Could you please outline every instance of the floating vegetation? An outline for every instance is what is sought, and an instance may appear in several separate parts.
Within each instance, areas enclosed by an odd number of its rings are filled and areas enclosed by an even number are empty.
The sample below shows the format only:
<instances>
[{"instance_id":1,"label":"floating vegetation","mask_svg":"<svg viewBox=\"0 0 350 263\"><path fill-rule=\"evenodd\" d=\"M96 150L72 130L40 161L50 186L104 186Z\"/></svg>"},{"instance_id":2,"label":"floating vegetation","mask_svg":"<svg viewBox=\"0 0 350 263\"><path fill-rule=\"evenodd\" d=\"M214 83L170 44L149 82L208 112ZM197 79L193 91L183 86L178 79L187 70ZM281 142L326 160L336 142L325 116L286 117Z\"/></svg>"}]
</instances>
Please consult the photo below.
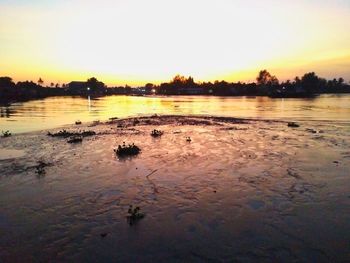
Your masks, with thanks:
<instances>
[{"instance_id":1,"label":"floating vegetation","mask_svg":"<svg viewBox=\"0 0 350 263\"><path fill-rule=\"evenodd\" d=\"M145 214L139 211L142 210L138 206L134 208L132 207L134 206L130 205L128 210L127 221L128 222L130 226L137 222L141 219L145 217Z\"/></svg>"},{"instance_id":2,"label":"floating vegetation","mask_svg":"<svg viewBox=\"0 0 350 263\"><path fill-rule=\"evenodd\" d=\"M307 128L306 131L310 133L314 133L313 134L317 133L317 131L313 129Z\"/></svg>"},{"instance_id":3,"label":"floating vegetation","mask_svg":"<svg viewBox=\"0 0 350 263\"><path fill-rule=\"evenodd\" d=\"M124 141L122 145L118 145L118 148L113 150L115 151L115 153L120 157L131 156L136 155L140 153L141 149L133 143L133 144L126 145Z\"/></svg>"},{"instance_id":4,"label":"floating vegetation","mask_svg":"<svg viewBox=\"0 0 350 263\"><path fill-rule=\"evenodd\" d=\"M10 137L12 135L8 129L7 131L3 132L5 131L2 131L2 136L0 137L7 138L5 137Z\"/></svg>"},{"instance_id":5,"label":"floating vegetation","mask_svg":"<svg viewBox=\"0 0 350 263\"><path fill-rule=\"evenodd\" d=\"M83 137L81 136L72 136L72 138L71 136L67 142L72 144L75 143L81 143L83 141Z\"/></svg>"},{"instance_id":6,"label":"floating vegetation","mask_svg":"<svg viewBox=\"0 0 350 263\"><path fill-rule=\"evenodd\" d=\"M83 123L79 120L78 120L74 123L77 125L81 125Z\"/></svg>"},{"instance_id":7,"label":"floating vegetation","mask_svg":"<svg viewBox=\"0 0 350 263\"><path fill-rule=\"evenodd\" d=\"M296 128L301 126L300 125L294 122L288 122L288 127Z\"/></svg>"},{"instance_id":8,"label":"floating vegetation","mask_svg":"<svg viewBox=\"0 0 350 263\"><path fill-rule=\"evenodd\" d=\"M164 132L160 130L155 129L151 132L151 136L154 137L159 137L163 135L164 133Z\"/></svg>"},{"instance_id":9,"label":"floating vegetation","mask_svg":"<svg viewBox=\"0 0 350 263\"><path fill-rule=\"evenodd\" d=\"M35 167L34 165L35 171L35 173L40 177L44 176L46 174L45 167L49 166L49 164L42 161L39 161L37 165Z\"/></svg>"},{"instance_id":10,"label":"floating vegetation","mask_svg":"<svg viewBox=\"0 0 350 263\"><path fill-rule=\"evenodd\" d=\"M49 131L47 135L53 137L58 137L67 138L75 136L79 136L86 137L96 135L96 132L92 131L87 131L75 132L71 132L66 130L62 130L56 133L52 133L50 132Z\"/></svg>"},{"instance_id":11,"label":"floating vegetation","mask_svg":"<svg viewBox=\"0 0 350 263\"><path fill-rule=\"evenodd\" d=\"M105 238L108 234L109 233L102 233L100 234L101 238Z\"/></svg>"},{"instance_id":12,"label":"floating vegetation","mask_svg":"<svg viewBox=\"0 0 350 263\"><path fill-rule=\"evenodd\" d=\"M189 142L191 142L191 138L190 137L186 137L186 141Z\"/></svg>"}]
</instances>

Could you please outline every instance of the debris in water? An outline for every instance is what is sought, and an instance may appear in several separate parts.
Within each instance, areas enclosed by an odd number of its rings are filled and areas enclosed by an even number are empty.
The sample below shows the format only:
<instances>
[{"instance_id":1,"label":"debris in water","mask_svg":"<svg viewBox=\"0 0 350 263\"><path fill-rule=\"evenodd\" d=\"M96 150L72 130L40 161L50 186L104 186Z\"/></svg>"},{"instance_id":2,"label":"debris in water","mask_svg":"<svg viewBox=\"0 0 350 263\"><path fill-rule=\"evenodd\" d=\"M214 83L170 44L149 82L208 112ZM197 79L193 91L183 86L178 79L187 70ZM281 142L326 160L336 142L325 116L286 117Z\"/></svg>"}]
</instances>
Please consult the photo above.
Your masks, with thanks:
<instances>
[{"instance_id":1,"label":"debris in water","mask_svg":"<svg viewBox=\"0 0 350 263\"><path fill-rule=\"evenodd\" d=\"M84 137L96 135L96 132L92 131L87 131L75 132L71 132L64 129L56 133L47 132L49 133L46 135L53 137L61 137L66 138L76 136L80 136Z\"/></svg>"},{"instance_id":2,"label":"debris in water","mask_svg":"<svg viewBox=\"0 0 350 263\"><path fill-rule=\"evenodd\" d=\"M288 122L288 127L296 128L301 126L300 125L294 122Z\"/></svg>"},{"instance_id":3,"label":"debris in water","mask_svg":"<svg viewBox=\"0 0 350 263\"><path fill-rule=\"evenodd\" d=\"M155 129L151 132L151 136L154 137L158 137L162 136L164 132L160 130Z\"/></svg>"},{"instance_id":4,"label":"debris in water","mask_svg":"<svg viewBox=\"0 0 350 263\"><path fill-rule=\"evenodd\" d=\"M3 132L5 131L2 131L2 136L0 137L7 138L5 137L10 137L12 135L8 129L7 131Z\"/></svg>"},{"instance_id":5,"label":"debris in water","mask_svg":"<svg viewBox=\"0 0 350 263\"><path fill-rule=\"evenodd\" d=\"M142 210L138 206L134 208L132 207L134 206L130 205L128 211L127 222L128 222L130 226L137 222L141 219L145 217L145 214L139 211Z\"/></svg>"},{"instance_id":6,"label":"debris in water","mask_svg":"<svg viewBox=\"0 0 350 263\"><path fill-rule=\"evenodd\" d=\"M81 136L72 136L72 138L71 136L67 142L72 144L75 143L81 143L83 141L83 137Z\"/></svg>"},{"instance_id":7,"label":"debris in water","mask_svg":"<svg viewBox=\"0 0 350 263\"><path fill-rule=\"evenodd\" d=\"M301 126L297 123L293 122L288 122L288 127L295 128L297 128Z\"/></svg>"},{"instance_id":8,"label":"debris in water","mask_svg":"<svg viewBox=\"0 0 350 263\"><path fill-rule=\"evenodd\" d=\"M109 233L102 233L100 234L101 238L102 238L106 237L108 234Z\"/></svg>"},{"instance_id":9,"label":"debris in water","mask_svg":"<svg viewBox=\"0 0 350 263\"><path fill-rule=\"evenodd\" d=\"M133 144L126 145L124 141L122 145L118 145L118 148L113 150L115 151L115 153L120 157L131 156L136 155L140 153L141 149L133 143Z\"/></svg>"}]
</instances>

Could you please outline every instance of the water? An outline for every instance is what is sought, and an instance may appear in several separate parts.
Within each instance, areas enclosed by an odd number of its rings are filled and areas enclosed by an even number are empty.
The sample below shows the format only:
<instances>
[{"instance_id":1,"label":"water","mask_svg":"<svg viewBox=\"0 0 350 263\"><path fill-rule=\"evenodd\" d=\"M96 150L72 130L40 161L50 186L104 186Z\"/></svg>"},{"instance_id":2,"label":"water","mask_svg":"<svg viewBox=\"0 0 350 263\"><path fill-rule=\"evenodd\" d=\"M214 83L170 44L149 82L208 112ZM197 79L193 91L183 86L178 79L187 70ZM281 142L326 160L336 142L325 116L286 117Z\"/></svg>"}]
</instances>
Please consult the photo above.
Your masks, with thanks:
<instances>
[{"instance_id":1,"label":"water","mask_svg":"<svg viewBox=\"0 0 350 263\"><path fill-rule=\"evenodd\" d=\"M282 122L251 121L239 124L204 125L201 119L197 125L177 125L186 121L174 118L173 124L159 126L155 117L135 125L131 120L127 128L118 128L118 123L88 127L98 135L86 138L79 144L68 144L65 139L49 137L43 132L22 134L0 139L0 262L350 262L350 197L349 193L350 141L350 95L326 95L313 99L281 99L237 97L139 97L115 96L91 100L82 98L60 97L15 104L1 108L0 129L17 133L45 129L72 123L79 119L84 122L119 117L158 114L217 115L249 118L295 120L300 124L300 128L291 128ZM136 143L143 151L135 158L118 160L112 150L123 141ZM129 226L126 216L130 204L141 207L146 217L133 226ZM161 128L165 132L161 138L152 138L149 134L153 128ZM39 173L37 166L46 163L43 173ZM151 120L157 124L144 125ZM186 137L191 137L191 142L186 142Z\"/></svg>"},{"instance_id":2,"label":"water","mask_svg":"<svg viewBox=\"0 0 350 263\"><path fill-rule=\"evenodd\" d=\"M208 115L266 119L307 120L320 120L335 121L348 124L350 120L350 94L340 95L324 95L311 99L294 98L282 99L274 99L266 97L227 97L193 96L148 97L126 96L112 96L95 99L76 97L53 97L0 107L0 130L10 130L13 134L52 128L73 123L77 120L88 122L96 120L106 120L112 117L122 118L132 116L160 114Z\"/></svg>"}]
</instances>

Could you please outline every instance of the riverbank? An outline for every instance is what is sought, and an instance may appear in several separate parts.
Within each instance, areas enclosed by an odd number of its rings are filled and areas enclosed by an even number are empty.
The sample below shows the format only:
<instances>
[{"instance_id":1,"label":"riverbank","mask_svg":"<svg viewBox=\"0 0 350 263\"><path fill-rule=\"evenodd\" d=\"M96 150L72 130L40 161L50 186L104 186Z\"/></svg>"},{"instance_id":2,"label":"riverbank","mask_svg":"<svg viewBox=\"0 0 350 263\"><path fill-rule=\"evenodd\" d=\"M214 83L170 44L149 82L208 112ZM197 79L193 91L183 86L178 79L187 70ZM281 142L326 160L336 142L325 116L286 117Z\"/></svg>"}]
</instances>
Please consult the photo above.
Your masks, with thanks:
<instances>
[{"instance_id":1,"label":"riverbank","mask_svg":"<svg viewBox=\"0 0 350 263\"><path fill-rule=\"evenodd\" d=\"M182 262L224 261L251 262L346 262L349 258L350 197L348 192L350 159L349 128L331 123L315 122L301 122L299 127L288 127L287 122L218 117L167 116L112 119L108 121L66 126L67 131L77 133L92 131L91 136L84 136L81 143L67 143L69 138L47 136L47 131L24 133L0 139L0 150L12 151L13 157L0 159L0 228L2 232L0 239L0 260L6 262L68 261L83 262L153 262L157 261ZM113 150L123 142L134 143L141 149L141 153L131 158L118 158ZM139 206L145 217L130 227L126 218L129 205ZM163 131L163 136L153 137L149 134L155 129ZM58 133L61 129L48 130L52 133Z\"/></svg>"}]
</instances>

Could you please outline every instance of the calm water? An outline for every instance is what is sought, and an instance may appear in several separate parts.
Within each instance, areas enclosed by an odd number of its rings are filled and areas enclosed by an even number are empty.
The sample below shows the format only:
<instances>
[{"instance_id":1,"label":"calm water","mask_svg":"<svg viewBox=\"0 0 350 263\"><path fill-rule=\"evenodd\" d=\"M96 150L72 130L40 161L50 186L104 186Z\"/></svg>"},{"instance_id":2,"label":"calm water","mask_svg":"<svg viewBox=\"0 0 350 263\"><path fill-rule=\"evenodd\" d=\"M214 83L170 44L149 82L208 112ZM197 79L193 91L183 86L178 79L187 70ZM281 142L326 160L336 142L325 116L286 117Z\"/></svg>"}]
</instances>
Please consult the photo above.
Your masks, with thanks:
<instances>
[{"instance_id":1,"label":"calm water","mask_svg":"<svg viewBox=\"0 0 350 263\"><path fill-rule=\"evenodd\" d=\"M16 103L6 107L0 107L0 130L9 130L14 133L18 133L38 130L57 127L63 125L73 123L77 120L88 122L96 120L105 120L111 117L124 117L155 114L173 114L206 115L227 116L248 118L302 120L322 120L343 122L347 125L350 121L350 95L325 95L312 99L273 99L265 97L221 97L199 96L147 97L125 96L112 96L94 99L75 97L54 97L21 103Z\"/></svg>"}]
</instances>

